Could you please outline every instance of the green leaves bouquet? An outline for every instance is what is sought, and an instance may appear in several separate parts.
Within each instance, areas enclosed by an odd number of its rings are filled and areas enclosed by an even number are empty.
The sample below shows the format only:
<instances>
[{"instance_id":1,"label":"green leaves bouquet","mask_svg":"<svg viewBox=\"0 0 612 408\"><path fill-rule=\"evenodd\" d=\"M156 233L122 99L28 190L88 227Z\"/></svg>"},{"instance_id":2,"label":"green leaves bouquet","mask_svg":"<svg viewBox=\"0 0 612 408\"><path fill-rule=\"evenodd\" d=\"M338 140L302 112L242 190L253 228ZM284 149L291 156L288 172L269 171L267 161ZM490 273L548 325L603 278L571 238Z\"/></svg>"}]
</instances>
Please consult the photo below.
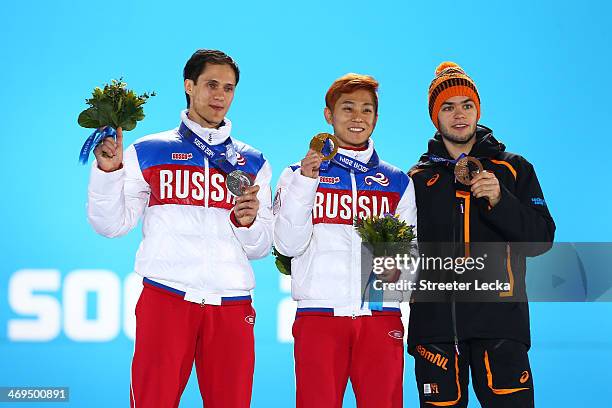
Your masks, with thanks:
<instances>
[{"instance_id":1,"label":"green leaves bouquet","mask_svg":"<svg viewBox=\"0 0 612 408\"><path fill-rule=\"evenodd\" d=\"M115 136L117 127L128 132L136 127L137 122L143 120L145 116L143 106L151 96L155 96L155 92L138 95L132 90L127 89L127 85L121 78L117 80L113 79L110 84L105 84L103 89L96 87L92 93L92 97L85 100L89 107L80 113L78 119L78 124L85 128L95 128L96 130L86 141L81 150L80 163L86 164L90 152L97 144L101 140L109 136Z\"/></svg>"},{"instance_id":2,"label":"green leaves bouquet","mask_svg":"<svg viewBox=\"0 0 612 408\"><path fill-rule=\"evenodd\" d=\"M291 257L286 256L280 253L277 249L273 247L272 252L275 258L275 264L280 273L287 275L291 275Z\"/></svg>"},{"instance_id":3,"label":"green leaves bouquet","mask_svg":"<svg viewBox=\"0 0 612 408\"><path fill-rule=\"evenodd\" d=\"M411 246L411 242L416 238L413 225L408 225L405 221L401 221L398 215L387 213L381 217L377 216L361 217L355 217L354 225L357 232L366 246L370 248L375 256L389 255L389 246L393 247L393 252L404 250L408 250Z\"/></svg>"},{"instance_id":4,"label":"green leaves bouquet","mask_svg":"<svg viewBox=\"0 0 612 408\"><path fill-rule=\"evenodd\" d=\"M355 217L354 226L364 245L372 254L374 258L380 257L393 256L397 254L409 254L415 246L412 242L416 237L414 230L414 226L400 220L398 215L387 213L380 217L376 216L362 217ZM381 279L388 282L395 282L399 279L401 271L396 268L386 270L387 275L381 274L377 276L371 266L362 264L362 273L363 293L362 301L368 301L368 307L373 310L383 310L384 292L376 289L374 282Z\"/></svg>"}]
</instances>

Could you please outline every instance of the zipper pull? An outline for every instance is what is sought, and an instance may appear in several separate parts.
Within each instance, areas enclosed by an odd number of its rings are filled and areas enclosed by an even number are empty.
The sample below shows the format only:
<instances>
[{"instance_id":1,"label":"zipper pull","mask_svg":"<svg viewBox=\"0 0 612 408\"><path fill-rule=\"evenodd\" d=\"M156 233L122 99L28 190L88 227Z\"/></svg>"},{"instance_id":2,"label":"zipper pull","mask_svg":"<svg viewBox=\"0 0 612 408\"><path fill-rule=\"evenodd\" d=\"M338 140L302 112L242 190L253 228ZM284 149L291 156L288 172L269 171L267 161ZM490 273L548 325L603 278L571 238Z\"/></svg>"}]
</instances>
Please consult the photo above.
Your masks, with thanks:
<instances>
[{"instance_id":1,"label":"zipper pull","mask_svg":"<svg viewBox=\"0 0 612 408\"><path fill-rule=\"evenodd\" d=\"M458 356L460 355L459 349L458 346L458 340L456 336L455 335L454 344L455 350Z\"/></svg>"},{"instance_id":2,"label":"zipper pull","mask_svg":"<svg viewBox=\"0 0 612 408\"><path fill-rule=\"evenodd\" d=\"M460 208L461 214L464 214L464 204L462 203L460 203Z\"/></svg>"}]
</instances>

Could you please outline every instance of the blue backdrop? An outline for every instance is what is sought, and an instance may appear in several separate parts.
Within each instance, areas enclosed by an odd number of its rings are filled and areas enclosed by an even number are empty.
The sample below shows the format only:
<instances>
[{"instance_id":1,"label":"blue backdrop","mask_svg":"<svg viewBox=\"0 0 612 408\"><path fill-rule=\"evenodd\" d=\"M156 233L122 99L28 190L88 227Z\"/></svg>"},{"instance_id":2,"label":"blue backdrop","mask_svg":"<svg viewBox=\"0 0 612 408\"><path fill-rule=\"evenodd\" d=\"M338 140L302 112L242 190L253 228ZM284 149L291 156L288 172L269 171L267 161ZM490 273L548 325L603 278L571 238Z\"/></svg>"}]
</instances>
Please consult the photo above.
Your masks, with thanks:
<instances>
[{"instance_id":1,"label":"blue backdrop","mask_svg":"<svg viewBox=\"0 0 612 408\"><path fill-rule=\"evenodd\" d=\"M283 167L301 158L313 133L329 130L323 118L324 95L331 81L348 72L370 73L380 81L380 118L373 137L386 160L408 170L423 151L434 130L427 113L427 90L437 64L445 60L458 61L475 80L482 99L482 123L490 127L510 150L526 156L535 166L557 226L557 241L612 241L611 193L605 148L609 137L610 54L609 1L499 2L492 1L382 2L281 1L237 2L184 1L170 6L161 1L121 1L89 2L59 0L5 3L0 38L4 63L0 64L0 111L2 115L2 181L0 257L0 386L69 386L72 407L127 406L132 349L133 299L138 284L131 274L140 231L112 241L96 235L86 221L85 206L89 169L76 164L79 149L88 133L75 122L92 88L121 75L137 91L155 90L159 94L146 105L147 118L125 137L128 143L143 135L176 127L185 102L181 77L184 63L196 48L219 48L236 58L243 73L229 117L233 120L234 135L264 151L273 166L275 183ZM612 361L612 303L539 303L531 305L533 345L531 355L538 407L593 406L612 399L610 365ZM253 396L253 407L290 406L294 403L292 344L286 341L292 305L270 257L256 262L257 358ZM411 357L406 358L405 406L418 404ZM193 376L183 396L181 407L199 406L199 396ZM348 394L346 407L355 406L352 396Z\"/></svg>"}]
</instances>

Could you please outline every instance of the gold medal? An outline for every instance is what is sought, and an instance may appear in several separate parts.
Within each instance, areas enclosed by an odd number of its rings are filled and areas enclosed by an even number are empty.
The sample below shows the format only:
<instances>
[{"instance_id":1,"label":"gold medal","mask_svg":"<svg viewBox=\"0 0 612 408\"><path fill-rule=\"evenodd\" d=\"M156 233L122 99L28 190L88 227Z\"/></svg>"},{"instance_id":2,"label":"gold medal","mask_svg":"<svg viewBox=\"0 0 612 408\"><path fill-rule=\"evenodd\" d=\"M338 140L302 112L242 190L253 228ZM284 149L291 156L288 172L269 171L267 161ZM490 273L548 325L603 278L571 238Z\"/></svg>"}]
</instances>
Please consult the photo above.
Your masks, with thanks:
<instances>
[{"instance_id":1,"label":"gold medal","mask_svg":"<svg viewBox=\"0 0 612 408\"><path fill-rule=\"evenodd\" d=\"M327 140L330 139L332 143L332 152L328 155L322 158L323 161L331 160L336 154L338 150L338 142L337 138L333 135L328 133L320 133L315 135L310 142L310 148L315 151L322 153L323 148Z\"/></svg>"},{"instance_id":2,"label":"gold medal","mask_svg":"<svg viewBox=\"0 0 612 408\"><path fill-rule=\"evenodd\" d=\"M466 156L461 159L456 163L454 171L455 176L457 180L461 183L465 185L470 185L471 181L475 176L477 174L483 171L483 166L481 162L477 159L470 156Z\"/></svg>"}]
</instances>

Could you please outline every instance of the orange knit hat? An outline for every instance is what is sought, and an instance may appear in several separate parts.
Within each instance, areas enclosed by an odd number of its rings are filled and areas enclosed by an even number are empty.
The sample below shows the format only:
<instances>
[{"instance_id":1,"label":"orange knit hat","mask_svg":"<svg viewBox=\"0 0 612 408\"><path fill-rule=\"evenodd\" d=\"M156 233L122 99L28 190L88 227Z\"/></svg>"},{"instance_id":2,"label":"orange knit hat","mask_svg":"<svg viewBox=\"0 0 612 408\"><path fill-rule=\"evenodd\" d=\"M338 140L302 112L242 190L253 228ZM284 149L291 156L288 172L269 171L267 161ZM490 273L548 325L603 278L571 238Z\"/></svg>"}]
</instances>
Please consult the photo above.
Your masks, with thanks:
<instances>
[{"instance_id":1,"label":"orange knit hat","mask_svg":"<svg viewBox=\"0 0 612 408\"><path fill-rule=\"evenodd\" d=\"M480 117L480 98L476 87L473 81L460 66L453 62L443 62L436 68L434 80L430 84L428 95L429 99L429 114L436 128L438 128L438 115L443 103L450 98L456 96L465 96L470 98L474 101L477 111L477 121Z\"/></svg>"}]
</instances>

